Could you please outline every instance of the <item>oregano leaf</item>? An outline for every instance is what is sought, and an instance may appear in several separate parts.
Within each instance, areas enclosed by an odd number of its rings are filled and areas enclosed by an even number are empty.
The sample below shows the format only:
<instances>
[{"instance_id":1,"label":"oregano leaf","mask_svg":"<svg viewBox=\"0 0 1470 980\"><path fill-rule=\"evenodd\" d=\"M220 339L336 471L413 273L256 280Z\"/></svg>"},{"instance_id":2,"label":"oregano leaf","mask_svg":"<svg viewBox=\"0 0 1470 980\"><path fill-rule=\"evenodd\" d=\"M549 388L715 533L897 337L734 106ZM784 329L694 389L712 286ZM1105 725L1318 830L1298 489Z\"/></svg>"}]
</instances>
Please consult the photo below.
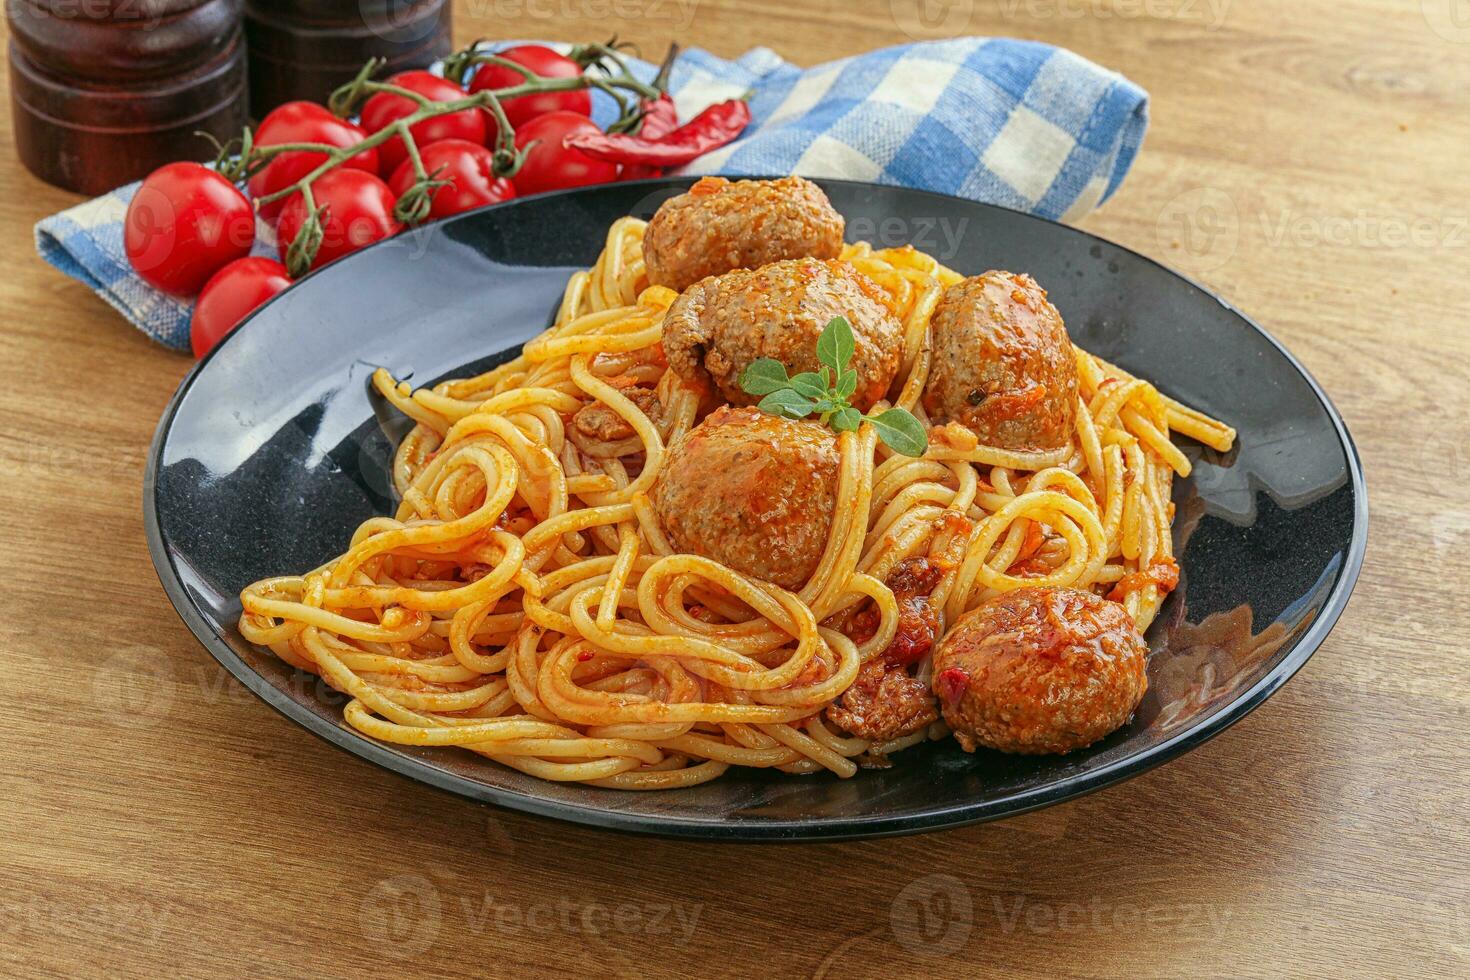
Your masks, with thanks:
<instances>
[{"instance_id":1,"label":"oregano leaf","mask_svg":"<svg viewBox=\"0 0 1470 980\"><path fill-rule=\"evenodd\" d=\"M844 406L832 414L829 420L829 426L836 432L856 431L860 424L863 417L858 410L849 406Z\"/></svg>"},{"instance_id":2,"label":"oregano leaf","mask_svg":"<svg viewBox=\"0 0 1470 980\"><path fill-rule=\"evenodd\" d=\"M840 377L841 373L846 370L855 350L855 341L850 324L845 317L838 316L831 319L821 333L817 342L817 355L819 362L830 367L836 376Z\"/></svg>"},{"instance_id":3,"label":"oregano leaf","mask_svg":"<svg viewBox=\"0 0 1470 980\"><path fill-rule=\"evenodd\" d=\"M891 408L875 416L870 416L866 419L872 424L883 443L902 455L913 457L921 457L927 449L927 435L923 426L915 416L902 408Z\"/></svg>"},{"instance_id":4,"label":"oregano leaf","mask_svg":"<svg viewBox=\"0 0 1470 980\"><path fill-rule=\"evenodd\" d=\"M822 399L828 395L828 385L822 376L813 372L803 372L792 377L789 382L790 387L806 397L814 399Z\"/></svg>"},{"instance_id":5,"label":"oregano leaf","mask_svg":"<svg viewBox=\"0 0 1470 980\"><path fill-rule=\"evenodd\" d=\"M740 375L739 382L741 387L746 393L757 396L766 396L789 385L786 368L780 362L770 358L760 358L748 365Z\"/></svg>"},{"instance_id":6,"label":"oregano leaf","mask_svg":"<svg viewBox=\"0 0 1470 980\"><path fill-rule=\"evenodd\" d=\"M758 406L760 410L769 414L795 419L805 418L815 410L815 403L791 388L782 388L764 396Z\"/></svg>"}]
</instances>

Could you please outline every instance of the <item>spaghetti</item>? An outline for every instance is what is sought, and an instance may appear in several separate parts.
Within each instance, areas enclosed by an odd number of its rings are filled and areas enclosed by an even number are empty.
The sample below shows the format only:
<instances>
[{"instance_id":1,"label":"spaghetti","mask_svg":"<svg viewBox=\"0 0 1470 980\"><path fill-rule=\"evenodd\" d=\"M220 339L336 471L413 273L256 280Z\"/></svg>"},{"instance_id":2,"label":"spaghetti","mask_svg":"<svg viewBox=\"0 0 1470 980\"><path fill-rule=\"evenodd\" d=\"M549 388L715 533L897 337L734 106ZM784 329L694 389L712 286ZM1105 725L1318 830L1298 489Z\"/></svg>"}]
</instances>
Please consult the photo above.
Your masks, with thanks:
<instances>
[{"instance_id":1,"label":"spaghetti","mask_svg":"<svg viewBox=\"0 0 1470 980\"><path fill-rule=\"evenodd\" d=\"M342 555L304 575L264 579L243 591L242 635L349 695L344 720L367 736L404 746L458 746L540 778L624 789L682 788L715 778L732 765L854 775L859 762L944 734L943 723L880 746L836 730L822 714L896 635L901 610L885 579L900 561L918 555L943 555L945 572L931 599L945 626L986 598L1026 584L1086 588L1119 600L1141 630L1148 628L1178 574L1171 548L1171 482L1191 467L1169 436L1175 431L1224 452L1235 432L1083 350L1075 349L1080 385L1075 437L1064 451L1027 454L986 447L958 425L935 427L923 458L897 456L878 444L871 426L838 435L837 505L821 562L801 592L789 592L702 557L673 552L648 499L670 445L695 425L701 396L666 368L660 344L662 319L677 293L647 284L641 250L645 222L626 217L613 224L595 267L570 277L555 323L511 361L484 374L415 390L380 369L372 379L380 394L417 423L400 445L393 466L398 512L363 522ZM912 247L878 250L858 242L841 256L881 286L904 329L895 403L926 421L919 401L930 367L929 318L942 291L962 277ZM592 446L565 420L594 402L615 415L633 435ZM630 376L655 387L663 410L652 417L610 380ZM871 635L844 629L860 608L877 614Z\"/></svg>"}]
</instances>

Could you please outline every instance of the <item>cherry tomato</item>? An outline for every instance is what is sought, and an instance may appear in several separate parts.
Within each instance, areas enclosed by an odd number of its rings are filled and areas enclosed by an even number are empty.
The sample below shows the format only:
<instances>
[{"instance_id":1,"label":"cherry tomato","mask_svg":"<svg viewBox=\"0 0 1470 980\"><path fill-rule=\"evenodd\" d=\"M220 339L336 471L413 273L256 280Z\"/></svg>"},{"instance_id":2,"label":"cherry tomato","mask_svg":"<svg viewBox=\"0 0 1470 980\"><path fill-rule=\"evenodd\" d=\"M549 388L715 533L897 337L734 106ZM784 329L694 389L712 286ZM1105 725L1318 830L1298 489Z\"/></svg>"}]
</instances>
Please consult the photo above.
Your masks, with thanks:
<instances>
[{"instance_id":1,"label":"cherry tomato","mask_svg":"<svg viewBox=\"0 0 1470 980\"><path fill-rule=\"evenodd\" d=\"M521 169L513 179L518 194L524 195L557 189L603 183L615 180L618 173L617 165L590 157L577 150L564 147L561 142L568 133L580 131L600 132L589 118L576 113L558 111L536 117L517 129L515 142L518 149L523 149L535 141Z\"/></svg>"},{"instance_id":2,"label":"cherry tomato","mask_svg":"<svg viewBox=\"0 0 1470 980\"><path fill-rule=\"evenodd\" d=\"M324 106L306 101L294 101L283 104L267 114L256 131L254 143L258 146L270 146L288 143L322 143L337 147L353 146L367 137L366 131L358 125L335 116ZM274 158L250 179L248 187L251 196L257 200L298 181L327 159L323 153L285 152ZM375 175L379 174L379 154L377 148L370 148L350 158L342 165ZM260 207L260 214L269 221L279 214L286 201L279 200Z\"/></svg>"},{"instance_id":3,"label":"cherry tomato","mask_svg":"<svg viewBox=\"0 0 1470 980\"><path fill-rule=\"evenodd\" d=\"M589 89L539 93L512 98L503 102L502 106L512 127L517 128L534 117L556 111L570 111L589 117L593 108ZM496 52L497 56L526 68L541 78L553 79L577 77L583 74L583 69L578 63L549 48L538 45L520 45ZM527 79L513 68L491 63L481 65L473 76L468 87L471 93L492 89L502 89L523 84ZM489 117L489 133L492 138L497 130L493 118Z\"/></svg>"},{"instance_id":4,"label":"cherry tomato","mask_svg":"<svg viewBox=\"0 0 1470 980\"><path fill-rule=\"evenodd\" d=\"M487 115L477 109L471 108L423 121L411 127L411 132L420 150L435 142L446 139L460 139L475 143L485 144ZM375 133L397 120L413 113L420 107L408 98L388 93L378 93L370 98L362 109L361 120L367 131ZM417 93L437 102L451 101L465 97L465 91L454 83L425 71L406 71L393 76L387 82ZM401 139L395 138L379 147L383 175L392 175L407 156L407 148Z\"/></svg>"},{"instance_id":5,"label":"cherry tomato","mask_svg":"<svg viewBox=\"0 0 1470 980\"><path fill-rule=\"evenodd\" d=\"M180 162L162 166L146 177L129 204L124 221L124 247L130 263L141 278L161 290L179 296L194 295L213 273L232 260L248 254L255 237L255 216L249 201L233 184L214 171L198 163Z\"/></svg>"},{"instance_id":6,"label":"cherry tomato","mask_svg":"<svg viewBox=\"0 0 1470 980\"><path fill-rule=\"evenodd\" d=\"M429 219L438 219L485 205L515 198L516 190L511 180L493 175L493 153L484 146L461 140L445 140L426 147L421 154L426 170L437 179L451 181L451 186L438 188L432 193ZM416 180L412 162L405 160L393 175L389 183L394 194L400 198Z\"/></svg>"},{"instance_id":7,"label":"cherry tomato","mask_svg":"<svg viewBox=\"0 0 1470 980\"><path fill-rule=\"evenodd\" d=\"M364 246L396 234L403 226L392 216L396 198L383 180L359 170L338 168L328 172L312 184L313 197L322 214L323 240L310 267L314 269ZM305 221L306 209L302 195L291 195L282 211L277 226L279 256L285 263L289 248Z\"/></svg>"},{"instance_id":8,"label":"cherry tomato","mask_svg":"<svg viewBox=\"0 0 1470 980\"><path fill-rule=\"evenodd\" d=\"M247 257L234 260L215 273L204 286L195 305L190 329L191 345L195 356L201 358L251 312L291 284L285 266L274 260L262 257Z\"/></svg>"}]
</instances>

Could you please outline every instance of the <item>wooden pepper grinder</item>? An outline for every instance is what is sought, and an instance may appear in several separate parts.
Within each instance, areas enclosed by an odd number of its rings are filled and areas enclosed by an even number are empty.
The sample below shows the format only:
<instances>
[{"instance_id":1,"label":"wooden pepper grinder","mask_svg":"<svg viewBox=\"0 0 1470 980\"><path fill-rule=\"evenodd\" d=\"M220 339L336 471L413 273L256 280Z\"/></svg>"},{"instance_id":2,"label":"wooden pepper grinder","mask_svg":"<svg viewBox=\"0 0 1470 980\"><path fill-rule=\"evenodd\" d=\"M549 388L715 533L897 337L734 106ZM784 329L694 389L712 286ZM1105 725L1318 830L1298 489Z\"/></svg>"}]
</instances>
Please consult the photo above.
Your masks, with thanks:
<instances>
[{"instance_id":1,"label":"wooden pepper grinder","mask_svg":"<svg viewBox=\"0 0 1470 980\"><path fill-rule=\"evenodd\" d=\"M211 160L215 149L195 131L206 131L222 141L238 134L247 121L246 63L242 32L241 0L93 0L81 5L72 0L7 0L10 86L17 153L29 170L49 183L87 194L97 194L139 178L171 160Z\"/></svg>"},{"instance_id":2,"label":"wooden pepper grinder","mask_svg":"<svg viewBox=\"0 0 1470 980\"><path fill-rule=\"evenodd\" d=\"M283 102L300 99L324 102L332 90L353 78L369 58L380 57L388 60L381 77L400 71L424 67L451 52L452 7L449 0L246 0L245 12L250 64L252 114L258 119Z\"/></svg>"}]
</instances>

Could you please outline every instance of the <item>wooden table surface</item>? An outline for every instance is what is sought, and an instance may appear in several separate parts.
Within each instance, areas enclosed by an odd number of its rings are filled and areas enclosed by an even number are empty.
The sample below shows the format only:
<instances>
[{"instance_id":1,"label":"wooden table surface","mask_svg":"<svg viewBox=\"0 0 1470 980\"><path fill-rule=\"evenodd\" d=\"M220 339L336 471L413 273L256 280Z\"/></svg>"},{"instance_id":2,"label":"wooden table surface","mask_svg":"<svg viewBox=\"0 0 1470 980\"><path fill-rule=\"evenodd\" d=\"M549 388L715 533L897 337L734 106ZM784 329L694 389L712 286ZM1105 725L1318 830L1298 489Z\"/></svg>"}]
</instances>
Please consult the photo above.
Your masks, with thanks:
<instances>
[{"instance_id":1,"label":"wooden table surface","mask_svg":"<svg viewBox=\"0 0 1470 980\"><path fill-rule=\"evenodd\" d=\"M1120 194L1083 226L1193 274L1257 317L1315 373L1346 417L1363 455L1371 490L1372 540L1357 592L1336 630L1298 678L1239 726L1172 764L1088 798L1001 823L906 839L812 846L711 845L617 836L472 805L382 771L309 736L229 680L173 614L146 555L140 500L145 454L156 420L190 362L149 342L85 288L47 268L32 252L31 223L76 200L31 178L16 162L8 120L0 134L0 354L10 370L1 391L0 484L9 516L0 535L0 700L0 974L239 975L508 975L889 976L1466 975L1470 961L1466 758L1470 758L1466 589L1470 576L1470 182L1470 22L1461 0L891 0L458 0L456 38L534 36L587 40L617 34L658 52L673 37L729 56L760 43L805 64L917 37L998 33L1055 42L1129 75L1153 94L1148 143Z\"/></svg>"}]
</instances>

